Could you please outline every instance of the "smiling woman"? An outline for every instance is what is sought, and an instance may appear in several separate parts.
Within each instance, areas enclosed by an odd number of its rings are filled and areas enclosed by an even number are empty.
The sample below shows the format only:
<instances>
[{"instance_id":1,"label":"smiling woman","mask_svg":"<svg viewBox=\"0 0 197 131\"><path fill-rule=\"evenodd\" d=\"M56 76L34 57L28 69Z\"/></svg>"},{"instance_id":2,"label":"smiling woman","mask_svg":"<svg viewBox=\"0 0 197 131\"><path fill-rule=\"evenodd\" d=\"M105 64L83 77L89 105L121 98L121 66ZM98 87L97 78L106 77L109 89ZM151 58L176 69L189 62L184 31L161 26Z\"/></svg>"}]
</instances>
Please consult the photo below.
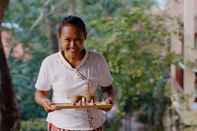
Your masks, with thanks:
<instances>
[{"instance_id":1,"label":"smiling woman","mask_svg":"<svg viewBox=\"0 0 197 131\"><path fill-rule=\"evenodd\" d=\"M84 49L84 45L85 35L80 33L82 32L79 29L72 25L66 25L68 26L64 26L61 30L61 34L59 34L60 44L61 42L60 47L64 50L64 54L65 58L68 58L69 62L74 64L73 66L77 65L79 63L74 63L76 62L74 61L78 62L77 61L79 62L79 59L83 58L84 54L84 52L83 51L81 55L81 51Z\"/></svg>"},{"instance_id":2,"label":"smiling woman","mask_svg":"<svg viewBox=\"0 0 197 131\"><path fill-rule=\"evenodd\" d=\"M44 59L41 66L37 81L35 87L36 87L35 98L36 102L42 106L48 112L47 122L48 120L48 130L51 131L72 131L76 130L80 131L84 130L93 131L102 131L102 127L105 120L105 115L104 110L99 109L95 108L71 109L64 109L56 110L53 105L53 103L68 103L72 104L77 107L82 106L86 106L91 104L95 104L95 101L91 99L87 101L83 99L85 97L90 98L94 98L90 96L95 96L96 91L98 87L102 87L103 92L107 94L107 97L104 103L109 104L113 104L114 92L112 86L112 78L107 64L104 58L101 54L95 52L89 51L85 48L85 42L87 34L85 24L82 19L76 16L68 16L63 19L60 25L58 35L60 47L60 51L49 56ZM53 90L52 101L47 98L50 90ZM73 100L77 97L81 99Z\"/></svg>"}]
</instances>

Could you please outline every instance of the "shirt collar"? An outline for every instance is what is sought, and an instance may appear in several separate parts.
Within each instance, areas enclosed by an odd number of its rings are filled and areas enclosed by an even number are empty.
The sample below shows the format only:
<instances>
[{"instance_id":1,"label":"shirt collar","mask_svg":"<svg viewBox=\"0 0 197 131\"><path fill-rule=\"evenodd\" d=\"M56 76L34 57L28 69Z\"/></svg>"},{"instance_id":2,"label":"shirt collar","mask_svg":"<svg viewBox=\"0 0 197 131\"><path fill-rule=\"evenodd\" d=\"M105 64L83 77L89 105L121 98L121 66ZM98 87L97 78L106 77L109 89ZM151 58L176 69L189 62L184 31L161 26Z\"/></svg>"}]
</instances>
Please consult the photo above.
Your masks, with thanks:
<instances>
[{"instance_id":1,"label":"shirt collar","mask_svg":"<svg viewBox=\"0 0 197 131\"><path fill-rule=\"evenodd\" d=\"M89 54L87 50L86 51L85 56L83 57L79 65L80 66L78 66L75 68L72 67L70 63L66 60L65 59L60 50L58 53L61 61L67 68L74 69L78 69L84 64L88 57L88 53Z\"/></svg>"}]
</instances>

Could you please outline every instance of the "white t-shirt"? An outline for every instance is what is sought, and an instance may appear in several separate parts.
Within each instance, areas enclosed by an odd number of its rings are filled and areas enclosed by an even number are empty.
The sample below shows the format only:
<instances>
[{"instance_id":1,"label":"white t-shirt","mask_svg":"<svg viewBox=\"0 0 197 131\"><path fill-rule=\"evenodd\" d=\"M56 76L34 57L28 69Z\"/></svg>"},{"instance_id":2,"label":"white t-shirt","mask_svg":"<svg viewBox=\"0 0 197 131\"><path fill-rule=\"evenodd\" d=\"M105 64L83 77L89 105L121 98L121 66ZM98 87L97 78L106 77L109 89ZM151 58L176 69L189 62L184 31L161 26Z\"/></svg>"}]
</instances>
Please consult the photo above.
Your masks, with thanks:
<instances>
[{"instance_id":1,"label":"white t-shirt","mask_svg":"<svg viewBox=\"0 0 197 131\"><path fill-rule=\"evenodd\" d=\"M55 53L45 58L42 63L41 66L37 81L35 85L37 90L42 90L46 91L53 90L52 98L52 102L57 103L72 103L74 96L83 95L87 95L87 90L92 95L94 95L96 90L99 86L105 87L112 84L112 78L107 64L103 56L95 52L91 51L86 51L86 54L78 67L74 68L65 60L61 52ZM102 110L94 109L61 109L48 113L47 121L53 124L57 127L64 129L75 130L91 130L102 126L105 120L105 114Z\"/></svg>"}]
</instances>

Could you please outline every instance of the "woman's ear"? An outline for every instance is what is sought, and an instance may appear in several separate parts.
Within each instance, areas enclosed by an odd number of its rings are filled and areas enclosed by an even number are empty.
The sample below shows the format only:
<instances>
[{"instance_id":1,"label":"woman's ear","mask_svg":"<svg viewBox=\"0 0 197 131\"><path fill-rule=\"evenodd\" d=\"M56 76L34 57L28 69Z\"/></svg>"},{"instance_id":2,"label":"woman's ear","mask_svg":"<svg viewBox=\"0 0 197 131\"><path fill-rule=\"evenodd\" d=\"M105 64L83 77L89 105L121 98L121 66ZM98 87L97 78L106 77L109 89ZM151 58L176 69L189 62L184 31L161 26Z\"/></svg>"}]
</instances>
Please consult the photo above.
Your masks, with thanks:
<instances>
[{"instance_id":1,"label":"woman's ear","mask_svg":"<svg viewBox=\"0 0 197 131\"><path fill-rule=\"evenodd\" d=\"M86 40L87 39L87 35L88 35L86 31L84 34L84 39Z\"/></svg>"}]
</instances>

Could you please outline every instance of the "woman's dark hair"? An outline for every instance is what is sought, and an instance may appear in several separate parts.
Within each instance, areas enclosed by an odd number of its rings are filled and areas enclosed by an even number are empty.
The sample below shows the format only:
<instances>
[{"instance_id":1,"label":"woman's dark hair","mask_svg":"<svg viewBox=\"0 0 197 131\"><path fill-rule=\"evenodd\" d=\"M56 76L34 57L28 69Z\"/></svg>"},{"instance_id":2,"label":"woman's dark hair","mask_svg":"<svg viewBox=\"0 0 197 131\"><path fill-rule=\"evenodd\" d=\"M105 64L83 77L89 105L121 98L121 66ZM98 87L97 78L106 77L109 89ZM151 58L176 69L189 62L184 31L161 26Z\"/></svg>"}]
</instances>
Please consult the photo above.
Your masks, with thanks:
<instances>
[{"instance_id":1,"label":"woman's dark hair","mask_svg":"<svg viewBox=\"0 0 197 131\"><path fill-rule=\"evenodd\" d=\"M65 25L69 25L69 24L74 26L78 28L79 30L80 28L80 30L83 34L86 39L87 34L86 27L84 22L80 17L76 16L66 16L62 21L59 26L58 31L58 35L61 36L61 33L62 29Z\"/></svg>"}]
</instances>

